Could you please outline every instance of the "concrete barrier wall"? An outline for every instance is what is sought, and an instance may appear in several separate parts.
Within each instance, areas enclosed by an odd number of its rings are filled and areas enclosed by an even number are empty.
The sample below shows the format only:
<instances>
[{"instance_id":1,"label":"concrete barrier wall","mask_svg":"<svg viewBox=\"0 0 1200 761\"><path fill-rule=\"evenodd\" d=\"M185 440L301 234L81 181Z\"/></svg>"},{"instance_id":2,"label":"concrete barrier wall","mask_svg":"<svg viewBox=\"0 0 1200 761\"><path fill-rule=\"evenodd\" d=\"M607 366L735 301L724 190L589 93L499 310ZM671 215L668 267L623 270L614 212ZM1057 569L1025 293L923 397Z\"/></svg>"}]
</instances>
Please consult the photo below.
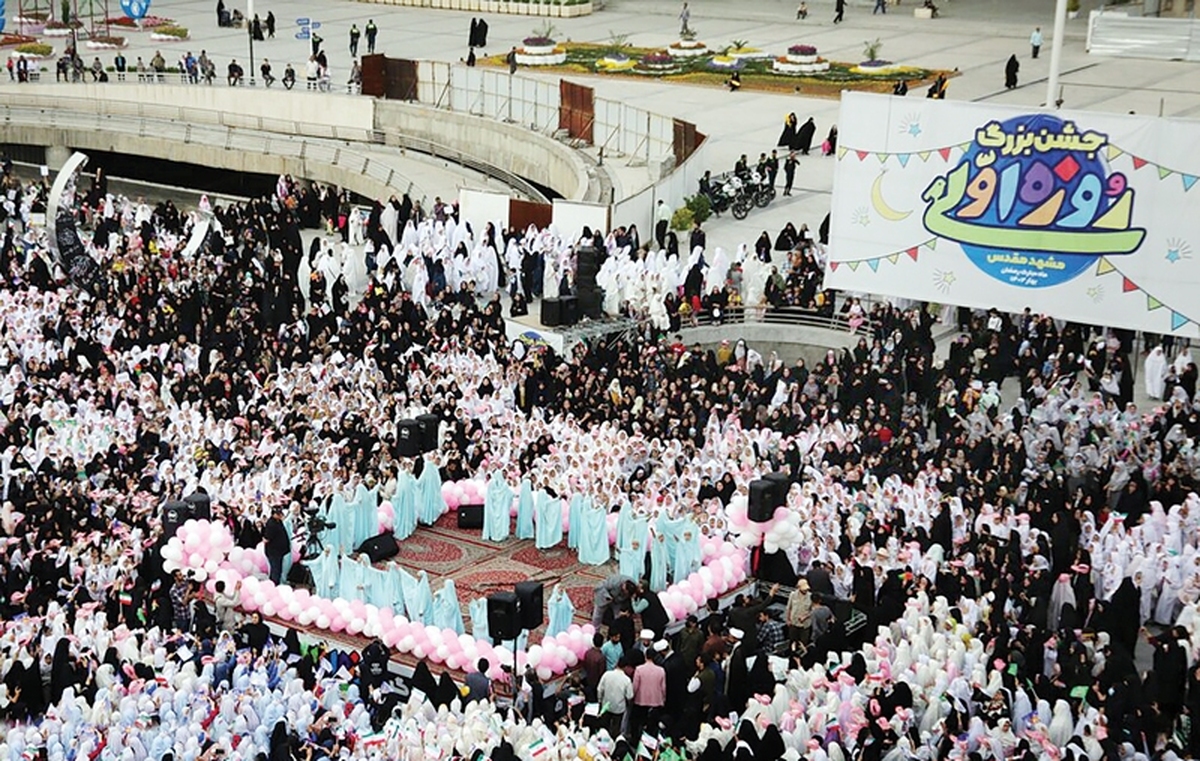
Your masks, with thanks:
<instances>
[{"instance_id":1,"label":"concrete barrier wall","mask_svg":"<svg viewBox=\"0 0 1200 761\"><path fill-rule=\"evenodd\" d=\"M859 337L846 331L815 327L772 323L731 323L723 325L686 328L680 331L686 344L699 343L706 348L716 347L723 339L735 344L738 339L744 339L748 346L761 353L765 361L769 363L771 351L777 352L780 358L790 364L802 357L810 368L816 362L822 360L829 349L837 351L855 346Z\"/></svg>"},{"instance_id":2,"label":"concrete barrier wall","mask_svg":"<svg viewBox=\"0 0 1200 761\"><path fill-rule=\"evenodd\" d=\"M376 130L399 133L443 143L477 156L486 156L489 163L539 184L552 188L568 200L583 200L588 190L588 169L586 163L569 147L518 125L508 124L483 117L397 101L377 101L375 107Z\"/></svg>"},{"instance_id":3,"label":"concrete barrier wall","mask_svg":"<svg viewBox=\"0 0 1200 761\"><path fill-rule=\"evenodd\" d=\"M50 104L64 98L83 98L95 103L100 113L114 113L206 123L218 123L229 126L334 138L343 132L351 139L366 139L374 121L374 101L367 97L276 89L217 86L150 84L48 84L22 85L19 92L21 105L33 105L39 102Z\"/></svg>"}]
</instances>

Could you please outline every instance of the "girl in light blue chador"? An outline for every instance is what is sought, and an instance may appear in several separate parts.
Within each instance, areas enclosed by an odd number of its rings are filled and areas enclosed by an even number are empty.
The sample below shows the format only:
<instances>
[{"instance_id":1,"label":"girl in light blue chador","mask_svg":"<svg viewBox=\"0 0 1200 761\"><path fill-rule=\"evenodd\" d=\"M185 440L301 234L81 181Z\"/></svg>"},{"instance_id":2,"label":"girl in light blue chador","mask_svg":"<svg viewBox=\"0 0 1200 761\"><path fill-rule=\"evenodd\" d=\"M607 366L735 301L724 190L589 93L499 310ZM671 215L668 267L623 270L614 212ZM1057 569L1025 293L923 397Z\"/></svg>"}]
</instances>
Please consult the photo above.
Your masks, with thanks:
<instances>
[{"instance_id":1,"label":"girl in light blue chador","mask_svg":"<svg viewBox=\"0 0 1200 761\"><path fill-rule=\"evenodd\" d=\"M476 639L490 642L491 638L489 633L487 619L487 599L482 597L472 600L468 605L468 613L471 620L471 636Z\"/></svg>"},{"instance_id":2,"label":"girl in light blue chador","mask_svg":"<svg viewBox=\"0 0 1200 761\"><path fill-rule=\"evenodd\" d=\"M537 490L535 498L536 536L535 546L540 549L547 549L556 546L562 542L563 534L562 508L560 500L552 497L543 490Z\"/></svg>"},{"instance_id":3,"label":"girl in light blue chador","mask_svg":"<svg viewBox=\"0 0 1200 761\"><path fill-rule=\"evenodd\" d=\"M352 549L359 547L362 543L379 533L377 508L378 504L377 489L369 489L363 484L359 484L354 495L354 500L350 505L352 516L353 534L351 538Z\"/></svg>"},{"instance_id":4,"label":"girl in light blue chador","mask_svg":"<svg viewBox=\"0 0 1200 761\"><path fill-rule=\"evenodd\" d=\"M406 467L400 470L397 482L397 491L393 498L393 506L395 518L393 532L398 541L408 538L415 530L417 526L417 481Z\"/></svg>"},{"instance_id":5,"label":"girl in light blue chador","mask_svg":"<svg viewBox=\"0 0 1200 761\"><path fill-rule=\"evenodd\" d=\"M669 559L665 536L656 530L652 530L650 538L650 552L651 562L649 582L651 590L659 593L668 587L667 573Z\"/></svg>"},{"instance_id":6,"label":"girl in light blue chador","mask_svg":"<svg viewBox=\"0 0 1200 761\"><path fill-rule=\"evenodd\" d=\"M400 569L404 599L408 619L416 623L429 624L432 620L432 596L427 573L423 570L419 572L418 577L414 577L405 570Z\"/></svg>"},{"instance_id":7,"label":"girl in light blue chador","mask_svg":"<svg viewBox=\"0 0 1200 761\"><path fill-rule=\"evenodd\" d=\"M610 561L610 548L608 540L607 519L607 512L601 507L592 506L592 501L589 496L582 511L582 530L579 536L579 542L578 555L580 563L588 565L601 565Z\"/></svg>"},{"instance_id":8,"label":"girl in light blue chador","mask_svg":"<svg viewBox=\"0 0 1200 761\"><path fill-rule=\"evenodd\" d=\"M649 517L635 512L627 502L621 511L621 516L618 521L618 547L619 573L633 579L641 579L644 573L646 552L649 535Z\"/></svg>"},{"instance_id":9,"label":"girl in light blue chador","mask_svg":"<svg viewBox=\"0 0 1200 761\"><path fill-rule=\"evenodd\" d=\"M321 516L328 524L332 524L332 528L328 528L323 531L320 537L321 542L327 547L332 547L337 554L344 554L355 548L348 546L349 542L347 533L349 516L347 503L343 494L335 490L330 499L321 512Z\"/></svg>"},{"instance_id":10,"label":"girl in light blue chador","mask_svg":"<svg viewBox=\"0 0 1200 761\"><path fill-rule=\"evenodd\" d=\"M534 518L534 498L531 483L527 477L520 481L516 525L516 539L531 539L535 537Z\"/></svg>"},{"instance_id":11,"label":"girl in light blue chador","mask_svg":"<svg viewBox=\"0 0 1200 761\"><path fill-rule=\"evenodd\" d=\"M338 597L338 587L340 572L340 557L332 544L328 544L317 557L307 562L308 567L312 575L314 584L314 595L331 599Z\"/></svg>"},{"instance_id":12,"label":"girl in light blue chador","mask_svg":"<svg viewBox=\"0 0 1200 761\"><path fill-rule=\"evenodd\" d=\"M433 525L440 517L445 505L441 492L441 478L436 464L431 458L426 457L423 469L418 482L417 512L419 523L426 525Z\"/></svg>"},{"instance_id":13,"label":"girl in light blue chador","mask_svg":"<svg viewBox=\"0 0 1200 761\"><path fill-rule=\"evenodd\" d=\"M486 489L484 509L484 521L482 537L485 541L503 541L507 539L510 532L511 510L513 498L513 491L504 480L502 472L498 469L493 472Z\"/></svg>"},{"instance_id":14,"label":"girl in light blue chador","mask_svg":"<svg viewBox=\"0 0 1200 761\"><path fill-rule=\"evenodd\" d=\"M338 596L350 601L357 600L367 602L367 587L369 574L371 567L368 559L364 554L353 557L348 556L343 560L341 572L338 582Z\"/></svg>"},{"instance_id":15,"label":"girl in light blue chador","mask_svg":"<svg viewBox=\"0 0 1200 761\"><path fill-rule=\"evenodd\" d=\"M403 579L404 571L397 563L390 563L386 570L387 583L386 584L387 592L384 604L379 607L389 607L396 616L406 616Z\"/></svg>"},{"instance_id":16,"label":"girl in light blue chador","mask_svg":"<svg viewBox=\"0 0 1200 761\"><path fill-rule=\"evenodd\" d=\"M466 631L454 581L448 577L440 590L434 594L432 603L433 615L433 625L440 629L451 629L457 634L462 634Z\"/></svg>"},{"instance_id":17,"label":"girl in light blue chador","mask_svg":"<svg viewBox=\"0 0 1200 761\"><path fill-rule=\"evenodd\" d=\"M702 563L702 550L700 540L700 530L692 517L688 515L683 517L680 526L680 533L677 543L673 571L673 579L677 582L685 579L700 568Z\"/></svg>"},{"instance_id":18,"label":"girl in light blue chador","mask_svg":"<svg viewBox=\"0 0 1200 761\"><path fill-rule=\"evenodd\" d=\"M582 494L576 492L570 497L568 515L568 537L567 541L569 549L579 549L580 537L583 528L582 523L583 522L582 515L584 507L584 499Z\"/></svg>"},{"instance_id":19,"label":"girl in light blue chador","mask_svg":"<svg viewBox=\"0 0 1200 761\"><path fill-rule=\"evenodd\" d=\"M562 589L560 584L556 584L547 604L548 621L545 636L552 637L568 630L572 622L575 611L574 606L569 597Z\"/></svg>"}]
</instances>

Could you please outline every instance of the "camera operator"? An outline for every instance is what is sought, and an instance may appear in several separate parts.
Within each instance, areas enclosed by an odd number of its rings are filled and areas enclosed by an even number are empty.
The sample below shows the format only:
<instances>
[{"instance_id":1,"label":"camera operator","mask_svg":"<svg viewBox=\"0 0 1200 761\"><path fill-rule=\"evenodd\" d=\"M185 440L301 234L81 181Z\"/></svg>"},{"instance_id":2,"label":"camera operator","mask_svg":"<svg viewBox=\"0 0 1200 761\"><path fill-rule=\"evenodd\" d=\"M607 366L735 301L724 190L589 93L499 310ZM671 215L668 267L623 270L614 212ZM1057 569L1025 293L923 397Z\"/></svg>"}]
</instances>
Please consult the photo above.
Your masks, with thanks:
<instances>
[{"instance_id":1,"label":"camera operator","mask_svg":"<svg viewBox=\"0 0 1200 761\"><path fill-rule=\"evenodd\" d=\"M283 521L283 514L280 507L276 506L272 508L271 516L264 525L263 536L269 567L269 578L275 584L280 584L282 577L283 559L291 551L291 543L286 526Z\"/></svg>"}]
</instances>

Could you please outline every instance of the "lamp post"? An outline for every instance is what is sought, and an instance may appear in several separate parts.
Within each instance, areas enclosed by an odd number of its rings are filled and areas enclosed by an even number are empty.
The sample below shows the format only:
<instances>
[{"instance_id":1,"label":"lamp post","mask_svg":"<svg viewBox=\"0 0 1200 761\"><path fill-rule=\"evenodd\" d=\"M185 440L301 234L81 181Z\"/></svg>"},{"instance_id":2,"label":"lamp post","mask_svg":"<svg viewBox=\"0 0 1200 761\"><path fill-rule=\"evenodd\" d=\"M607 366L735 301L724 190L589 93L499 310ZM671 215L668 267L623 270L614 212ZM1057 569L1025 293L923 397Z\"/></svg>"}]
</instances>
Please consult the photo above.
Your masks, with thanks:
<instances>
[{"instance_id":1,"label":"lamp post","mask_svg":"<svg viewBox=\"0 0 1200 761\"><path fill-rule=\"evenodd\" d=\"M1051 52L1049 75L1047 81L1047 92L1045 108L1053 110L1057 109L1059 100L1059 80L1061 68L1062 50L1064 42L1067 11L1067 0L1057 0L1055 10L1054 28Z\"/></svg>"},{"instance_id":2,"label":"lamp post","mask_svg":"<svg viewBox=\"0 0 1200 761\"><path fill-rule=\"evenodd\" d=\"M254 47L254 30L253 26L254 12L254 0L247 0L247 15L246 22L249 44L249 60L246 75L247 81L250 86L254 86L255 82L254 77L255 68Z\"/></svg>"}]
</instances>

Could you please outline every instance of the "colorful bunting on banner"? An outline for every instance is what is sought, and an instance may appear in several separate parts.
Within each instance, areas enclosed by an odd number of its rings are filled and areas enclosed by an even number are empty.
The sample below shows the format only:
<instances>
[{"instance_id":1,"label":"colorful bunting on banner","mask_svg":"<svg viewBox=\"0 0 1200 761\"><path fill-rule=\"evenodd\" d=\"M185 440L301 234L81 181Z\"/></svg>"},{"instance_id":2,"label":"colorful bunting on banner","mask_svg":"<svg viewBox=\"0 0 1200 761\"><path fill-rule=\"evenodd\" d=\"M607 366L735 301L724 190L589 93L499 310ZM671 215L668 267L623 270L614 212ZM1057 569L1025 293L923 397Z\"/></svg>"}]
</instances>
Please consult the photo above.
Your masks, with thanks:
<instances>
[{"instance_id":1,"label":"colorful bunting on banner","mask_svg":"<svg viewBox=\"0 0 1200 761\"><path fill-rule=\"evenodd\" d=\"M860 265L865 263L873 272L878 272L881 262L885 260L889 263L895 265L899 263L902 254L907 255L912 261L917 262L919 258L919 253L922 246L932 251L936 245L936 237L908 248L871 258L848 261L830 261L829 266L831 272L836 272L839 266L848 265L852 271L856 271Z\"/></svg>"},{"instance_id":2,"label":"colorful bunting on banner","mask_svg":"<svg viewBox=\"0 0 1200 761\"><path fill-rule=\"evenodd\" d=\"M1101 276L1116 272L1122 276L1122 292L1126 293L1139 292L1145 294L1147 311L1154 311L1166 307L1164 303L1152 295L1146 292L1132 280L1124 274L1106 257L1101 257L1097 263L1096 276ZM1171 323L1171 330L1176 331L1194 321L1176 310L1167 307L1170 311Z\"/></svg>"},{"instance_id":3,"label":"colorful bunting on banner","mask_svg":"<svg viewBox=\"0 0 1200 761\"><path fill-rule=\"evenodd\" d=\"M1187 174L1135 155L1117 146L1109 144L1104 149L1106 158L1111 161L1119 157L1128 155L1136 171L1148 166L1154 167L1161 180L1177 174L1181 177L1184 191L1189 192L1200 179L1200 175ZM838 146L837 155L840 160L849 151L853 151L862 162L869 156L873 154L881 164L886 164L889 158L895 157L901 167L906 167L914 153L912 151L907 152L867 151ZM936 153L946 162L950 162L955 148L965 154L974 145L969 141L962 143L915 153L922 162L927 162L932 155Z\"/></svg>"}]
</instances>

